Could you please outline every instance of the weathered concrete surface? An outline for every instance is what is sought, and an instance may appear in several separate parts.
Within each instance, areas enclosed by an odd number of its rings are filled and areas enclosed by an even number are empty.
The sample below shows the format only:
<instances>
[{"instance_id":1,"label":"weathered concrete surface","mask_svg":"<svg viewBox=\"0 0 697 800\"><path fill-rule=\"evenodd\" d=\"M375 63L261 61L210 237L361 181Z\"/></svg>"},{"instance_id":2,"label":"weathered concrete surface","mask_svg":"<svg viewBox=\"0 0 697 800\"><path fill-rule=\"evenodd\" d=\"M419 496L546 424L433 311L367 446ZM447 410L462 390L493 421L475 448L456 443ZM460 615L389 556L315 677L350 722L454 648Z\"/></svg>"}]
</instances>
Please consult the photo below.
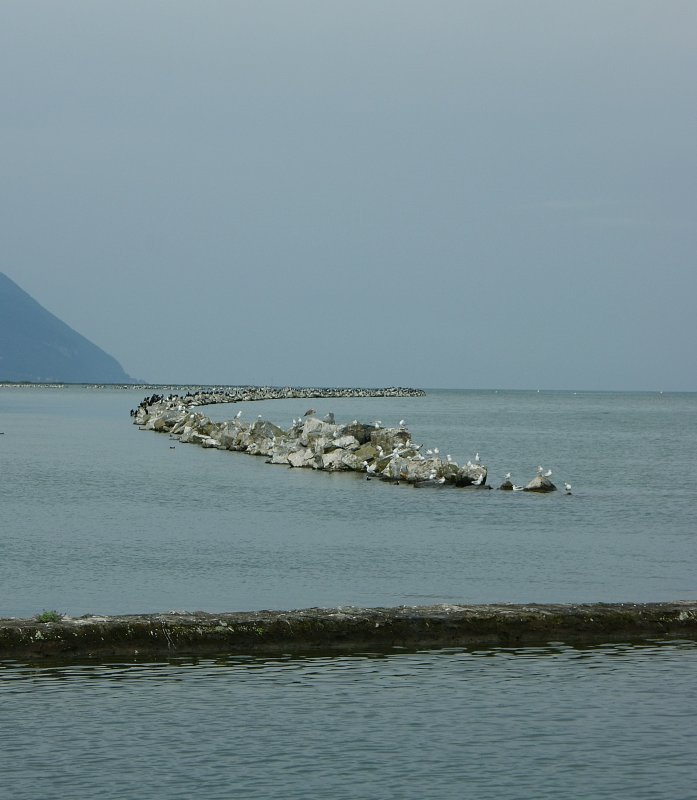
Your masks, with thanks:
<instances>
[{"instance_id":1,"label":"weathered concrete surface","mask_svg":"<svg viewBox=\"0 0 697 800\"><path fill-rule=\"evenodd\" d=\"M697 638L697 602L637 604L432 606L364 609L350 607L285 611L266 611L215 614L199 612L184 612L134 616L65 618L60 622L41 623L34 620L0 620L0 659L25 658L139 656L216 653L261 653L324 650L388 649L392 647L437 647L479 645L519 646L557 641L572 643L598 643L648 639Z\"/></svg>"}]
</instances>

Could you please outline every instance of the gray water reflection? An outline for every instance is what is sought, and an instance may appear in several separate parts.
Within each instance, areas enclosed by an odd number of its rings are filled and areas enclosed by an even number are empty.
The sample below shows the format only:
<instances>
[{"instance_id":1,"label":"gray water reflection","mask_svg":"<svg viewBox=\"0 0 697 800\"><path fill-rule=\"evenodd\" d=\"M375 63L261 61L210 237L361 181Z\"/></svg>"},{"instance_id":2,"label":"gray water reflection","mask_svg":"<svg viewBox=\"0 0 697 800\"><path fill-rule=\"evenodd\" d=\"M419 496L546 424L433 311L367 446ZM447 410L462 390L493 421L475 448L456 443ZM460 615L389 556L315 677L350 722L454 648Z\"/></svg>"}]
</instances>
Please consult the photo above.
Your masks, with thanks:
<instances>
[{"instance_id":1,"label":"gray water reflection","mask_svg":"<svg viewBox=\"0 0 697 800\"><path fill-rule=\"evenodd\" d=\"M4 783L16 800L59 797L244 798L421 798L692 797L695 759L694 716L697 711L697 642L681 641L607 645L581 649L558 643L536 648L455 649L338 655L285 655L274 658L232 657L177 659L154 663L0 664L1 709L0 758Z\"/></svg>"}]
</instances>

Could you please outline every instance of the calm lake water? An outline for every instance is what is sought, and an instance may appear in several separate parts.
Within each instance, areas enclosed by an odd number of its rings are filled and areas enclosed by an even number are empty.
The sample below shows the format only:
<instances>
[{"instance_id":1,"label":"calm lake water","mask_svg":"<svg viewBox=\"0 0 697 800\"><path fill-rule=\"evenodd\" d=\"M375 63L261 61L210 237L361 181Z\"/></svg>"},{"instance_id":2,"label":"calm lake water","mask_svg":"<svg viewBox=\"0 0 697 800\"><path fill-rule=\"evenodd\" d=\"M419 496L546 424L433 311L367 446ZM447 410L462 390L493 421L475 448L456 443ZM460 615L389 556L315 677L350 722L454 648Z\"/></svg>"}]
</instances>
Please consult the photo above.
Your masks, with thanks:
<instances>
[{"instance_id":1,"label":"calm lake water","mask_svg":"<svg viewBox=\"0 0 697 800\"><path fill-rule=\"evenodd\" d=\"M430 391L425 398L312 401L320 415L333 410L338 421L381 419L386 426L405 418L414 440L464 462L479 452L495 487L509 470L518 484L532 479L538 464L553 470L552 481L572 483L573 495L418 489L264 464L265 459L186 446L133 426L128 413L145 391L72 387L61 389L0 387L0 545L0 616L30 616L49 608L73 615L192 610L226 611L348 605L385 606L441 603L642 601L696 599L697 394ZM574 649L554 642L545 648L403 652L323 657L297 653L269 658L175 659L160 663L31 665L0 663L0 770L12 798L90 797L383 798L694 797L697 646L691 642ZM307 402L290 400L203 408L213 419L259 415L285 426L307 409Z\"/></svg>"},{"instance_id":2,"label":"calm lake water","mask_svg":"<svg viewBox=\"0 0 697 800\"><path fill-rule=\"evenodd\" d=\"M0 388L0 488L3 512L0 616L30 616L46 608L75 615L190 610L224 611L346 605L387 606L437 603L632 601L691 599L697 597L695 514L697 503L697 400L696 394L598 394L499 392L431 392L424 398L313 401L320 415L333 410L338 421L381 419L386 426L405 418L415 441L463 463L479 452L495 487L509 470L517 483L527 483L540 465L553 470L552 481L572 483L572 497L561 491L545 496L494 491L428 490L369 481L357 475L321 473L265 464L265 459L180 444L132 425L128 410L142 398L143 390L29 389ZM307 400L208 406L207 413L215 419L231 418L240 407L248 419L261 415L284 425L307 410Z\"/></svg>"}]
</instances>

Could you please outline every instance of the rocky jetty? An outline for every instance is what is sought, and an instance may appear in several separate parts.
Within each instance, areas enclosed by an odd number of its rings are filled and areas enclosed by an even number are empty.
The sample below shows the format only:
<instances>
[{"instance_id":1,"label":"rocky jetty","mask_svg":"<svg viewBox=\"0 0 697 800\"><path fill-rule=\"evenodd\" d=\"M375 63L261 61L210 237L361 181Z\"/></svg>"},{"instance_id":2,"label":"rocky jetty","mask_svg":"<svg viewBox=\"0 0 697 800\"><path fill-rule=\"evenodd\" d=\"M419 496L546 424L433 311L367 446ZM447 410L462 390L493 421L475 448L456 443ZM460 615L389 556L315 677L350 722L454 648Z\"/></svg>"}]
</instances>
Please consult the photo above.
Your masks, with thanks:
<instances>
[{"instance_id":1,"label":"rocky jetty","mask_svg":"<svg viewBox=\"0 0 697 800\"><path fill-rule=\"evenodd\" d=\"M425 396L425 390L402 387L374 388L344 388L235 386L229 387L200 388L193 391L188 391L182 395L170 393L167 397L156 393L144 399L139 406L145 410L156 403L166 402L189 407L228 403L283 399L312 399L386 397L416 397Z\"/></svg>"},{"instance_id":2,"label":"rocky jetty","mask_svg":"<svg viewBox=\"0 0 697 800\"><path fill-rule=\"evenodd\" d=\"M571 644L598 644L620 641L695 639L697 635L697 604L690 602L636 604L628 603L569 605L440 605L423 607L310 609L289 611L262 611L214 614L201 612L174 612L150 615L63 617L54 621L0 619L0 659L20 658L140 657L213 654L252 654L327 651L384 650L394 648L493 646L515 647L556 642Z\"/></svg>"},{"instance_id":3,"label":"rocky jetty","mask_svg":"<svg viewBox=\"0 0 697 800\"><path fill-rule=\"evenodd\" d=\"M287 430L260 417L253 421L242 420L241 411L234 419L224 422L213 422L205 414L192 410L196 406L211 402L237 402L231 399L216 399L217 393L204 393L200 396L183 397L154 395L145 399L132 413L135 423L144 429L168 434L183 443L197 444L205 448L236 451L267 458L267 463L326 471L351 471L365 473L366 477L407 483L419 488L446 486L486 488L487 468L481 464L469 462L462 467L448 457L445 461L439 457L437 450L422 452L423 446L413 442L409 431L402 420L396 428L386 428L378 421L368 424L354 420L347 424L336 424L332 413L320 420L311 408ZM282 397L391 396L374 392L414 392L418 390L390 389L386 390L342 390L342 394L312 394L289 394L292 390L273 390L287 393ZM240 400L260 398L240 389ZM264 390L258 390L267 400ZM230 398L230 393L219 396Z\"/></svg>"}]
</instances>

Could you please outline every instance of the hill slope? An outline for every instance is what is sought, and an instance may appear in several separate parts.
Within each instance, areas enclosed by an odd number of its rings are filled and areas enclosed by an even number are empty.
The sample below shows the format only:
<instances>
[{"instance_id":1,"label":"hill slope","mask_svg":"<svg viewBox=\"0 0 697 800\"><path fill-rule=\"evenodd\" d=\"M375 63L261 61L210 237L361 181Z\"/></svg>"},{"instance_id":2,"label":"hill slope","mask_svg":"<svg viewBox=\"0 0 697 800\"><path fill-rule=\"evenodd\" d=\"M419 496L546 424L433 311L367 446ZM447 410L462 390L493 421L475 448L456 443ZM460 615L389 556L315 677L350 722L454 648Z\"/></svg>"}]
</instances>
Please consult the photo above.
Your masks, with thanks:
<instances>
[{"instance_id":1,"label":"hill slope","mask_svg":"<svg viewBox=\"0 0 697 800\"><path fill-rule=\"evenodd\" d=\"M0 272L0 381L29 382L110 383L133 382L116 360L44 308L3 273Z\"/></svg>"}]
</instances>

